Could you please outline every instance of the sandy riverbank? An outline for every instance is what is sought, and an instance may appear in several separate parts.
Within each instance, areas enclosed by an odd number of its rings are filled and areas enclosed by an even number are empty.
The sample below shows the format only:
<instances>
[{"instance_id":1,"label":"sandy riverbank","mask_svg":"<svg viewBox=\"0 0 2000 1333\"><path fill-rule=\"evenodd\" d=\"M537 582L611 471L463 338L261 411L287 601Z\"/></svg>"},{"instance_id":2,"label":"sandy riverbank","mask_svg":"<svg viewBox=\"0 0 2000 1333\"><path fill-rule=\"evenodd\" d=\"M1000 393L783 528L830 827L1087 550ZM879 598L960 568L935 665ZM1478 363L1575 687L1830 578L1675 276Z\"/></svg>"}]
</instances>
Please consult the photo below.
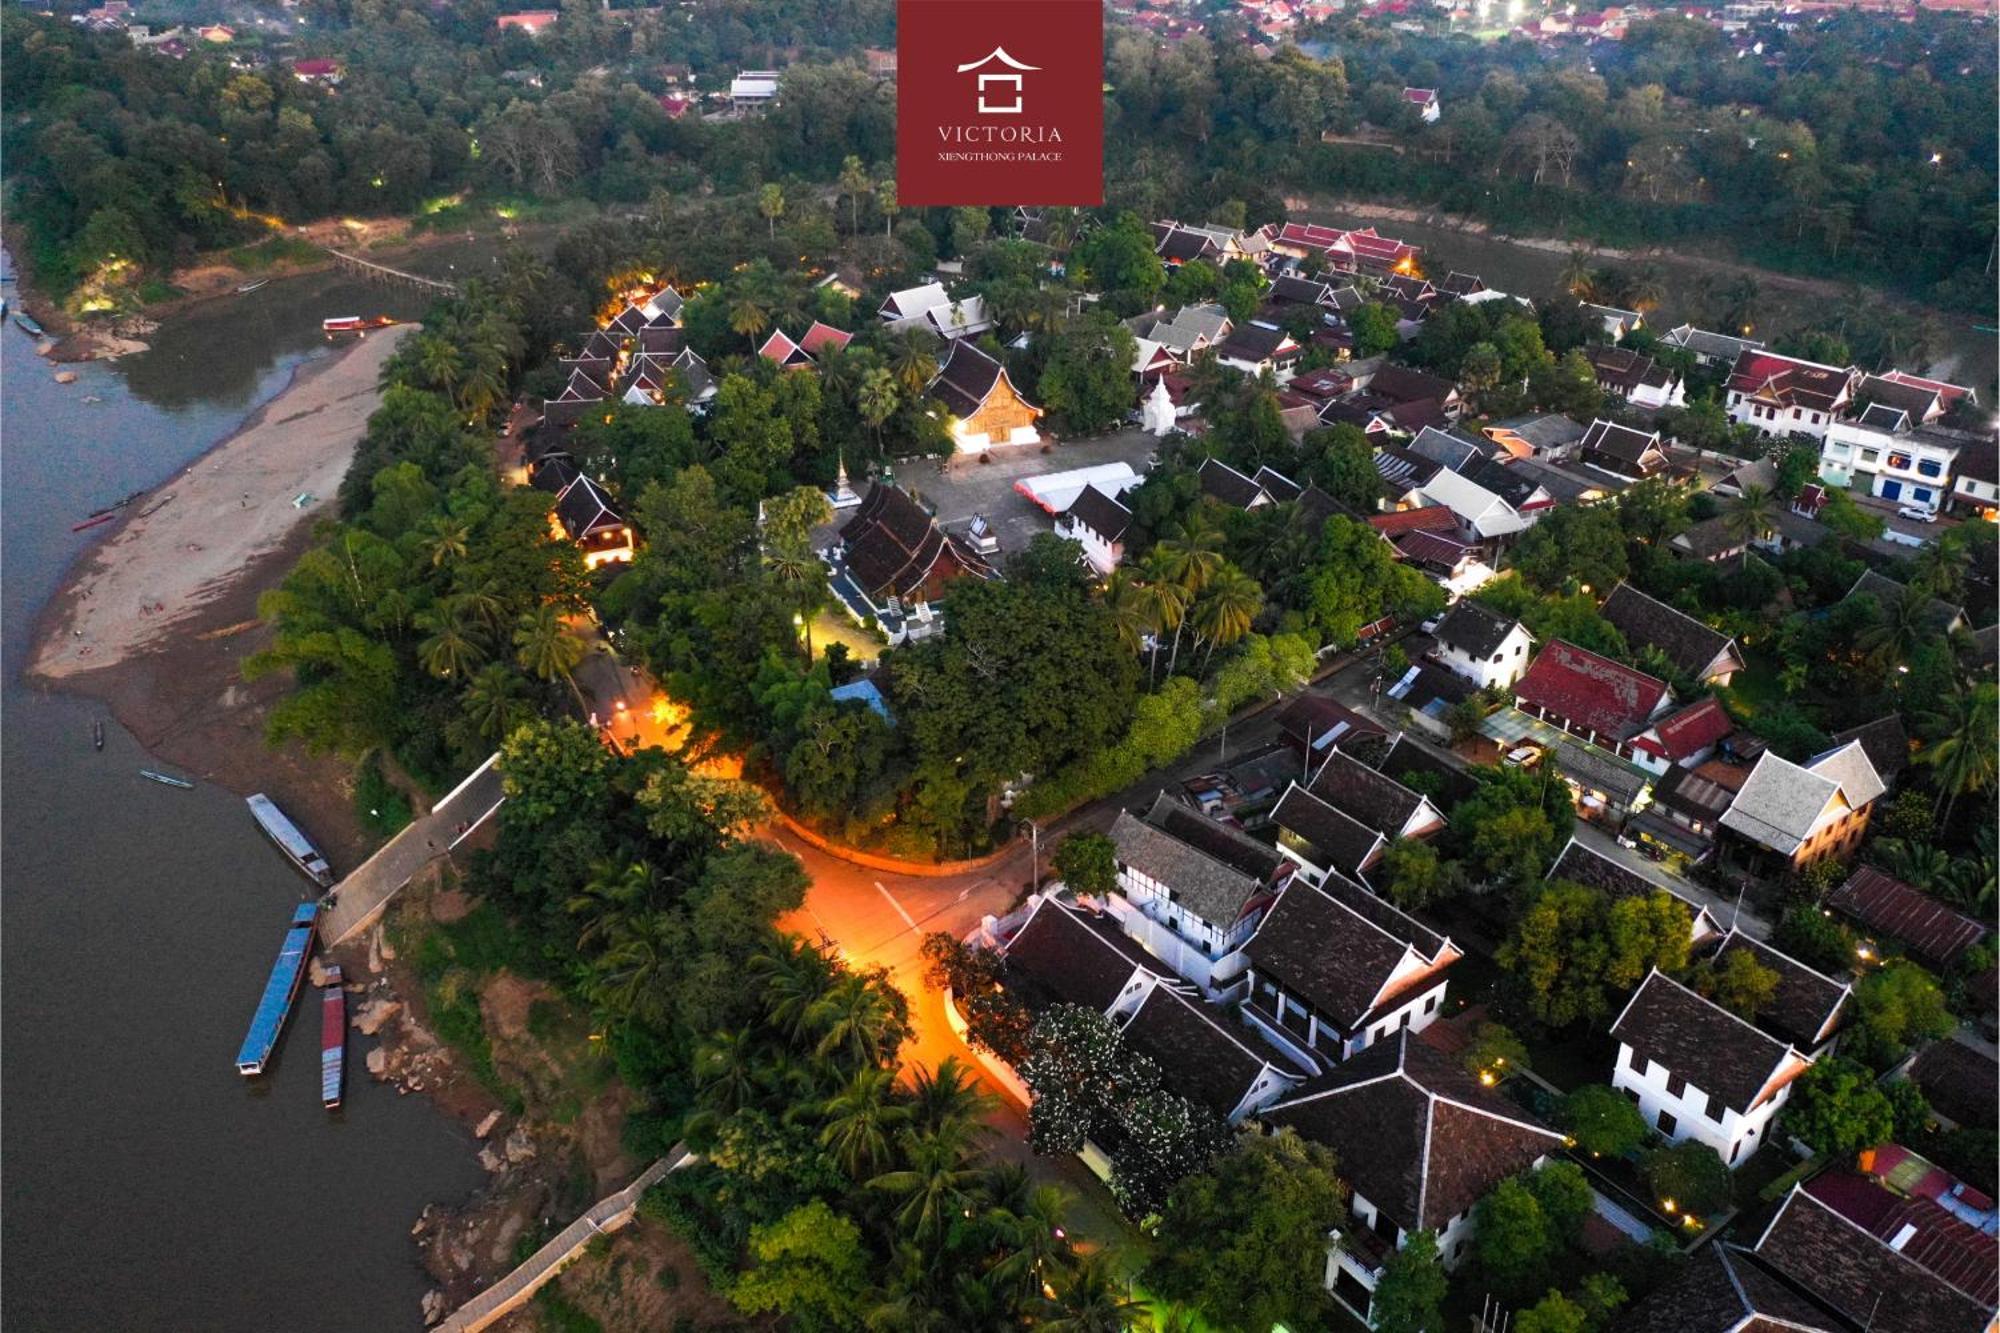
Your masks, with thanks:
<instances>
[{"instance_id":1,"label":"sandy riverbank","mask_svg":"<svg viewBox=\"0 0 2000 1333\"><path fill-rule=\"evenodd\" d=\"M114 666L168 638L196 612L222 595L249 567L329 509L379 397L377 382L381 367L408 329L392 329L358 341L334 356L302 366L291 385L252 416L244 426L183 473L135 503L110 538L83 556L45 613L28 675L48 682Z\"/></svg>"}]
</instances>

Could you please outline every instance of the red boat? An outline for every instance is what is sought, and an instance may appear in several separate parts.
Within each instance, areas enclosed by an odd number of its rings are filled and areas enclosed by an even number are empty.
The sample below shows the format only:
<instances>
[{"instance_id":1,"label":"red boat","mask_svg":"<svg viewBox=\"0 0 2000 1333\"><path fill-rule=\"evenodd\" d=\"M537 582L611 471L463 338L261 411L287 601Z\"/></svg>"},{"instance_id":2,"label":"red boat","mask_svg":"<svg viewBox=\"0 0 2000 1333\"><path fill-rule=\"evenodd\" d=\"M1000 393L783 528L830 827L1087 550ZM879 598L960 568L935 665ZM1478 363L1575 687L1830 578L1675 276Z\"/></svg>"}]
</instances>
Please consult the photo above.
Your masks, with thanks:
<instances>
[{"instance_id":1,"label":"red boat","mask_svg":"<svg viewBox=\"0 0 2000 1333\"><path fill-rule=\"evenodd\" d=\"M342 1095L346 1009L342 969L338 966L329 966L322 996L322 1097L325 1108L334 1109L341 1105Z\"/></svg>"},{"instance_id":2,"label":"red boat","mask_svg":"<svg viewBox=\"0 0 2000 1333\"><path fill-rule=\"evenodd\" d=\"M366 326L362 318L358 316L325 318L322 323L323 332L330 337L340 333L364 333Z\"/></svg>"}]
</instances>

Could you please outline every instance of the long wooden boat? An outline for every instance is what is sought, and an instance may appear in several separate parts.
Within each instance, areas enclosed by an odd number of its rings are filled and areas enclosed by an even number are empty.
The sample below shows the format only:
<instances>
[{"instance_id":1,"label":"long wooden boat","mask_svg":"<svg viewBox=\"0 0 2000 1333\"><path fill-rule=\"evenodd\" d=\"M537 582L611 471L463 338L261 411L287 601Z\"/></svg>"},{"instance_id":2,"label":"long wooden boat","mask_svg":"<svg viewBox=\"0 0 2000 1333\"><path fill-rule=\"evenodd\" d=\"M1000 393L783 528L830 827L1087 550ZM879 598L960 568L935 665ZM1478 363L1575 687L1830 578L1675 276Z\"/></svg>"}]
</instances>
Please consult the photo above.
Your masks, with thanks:
<instances>
[{"instance_id":1,"label":"long wooden boat","mask_svg":"<svg viewBox=\"0 0 2000 1333\"><path fill-rule=\"evenodd\" d=\"M247 294L260 289L268 284L269 279L261 279L240 285L236 289L237 294Z\"/></svg>"},{"instance_id":2,"label":"long wooden boat","mask_svg":"<svg viewBox=\"0 0 2000 1333\"><path fill-rule=\"evenodd\" d=\"M342 1101L346 1008L343 971L338 965L326 968L327 979L322 989L322 1043L321 1064L323 1105L329 1110L338 1108Z\"/></svg>"},{"instance_id":3,"label":"long wooden boat","mask_svg":"<svg viewBox=\"0 0 2000 1333\"><path fill-rule=\"evenodd\" d=\"M322 888L333 888L334 881L329 864L323 854L305 833L264 794L258 793L247 798L247 804L256 821L293 865Z\"/></svg>"},{"instance_id":4,"label":"long wooden boat","mask_svg":"<svg viewBox=\"0 0 2000 1333\"><path fill-rule=\"evenodd\" d=\"M142 769L139 775L156 783L180 789L192 789L195 784L190 780L152 770Z\"/></svg>"},{"instance_id":5,"label":"long wooden boat","mask_svg":"<svg viewBox=\"0 0 2000 1333\"><path fill-rule=\"evenodd\" d=\"M13 316L17 326L30 335L37 338L45 337L46 333L43 327L31 316L24 312L18 312Z\"/></svg>"},{"instance_id":6,"label":"long wooden boat","mask_svg":"<svg viewBox=\"0 0 2000 1333\"><path fill-rule=\"evenodd\" d=\"M74 524L70 529L72 533L80 532L113 521L118 515L114 512L107 512L98 514Z\"/></svg>"},{"instance_id":7,"label":"long wooden boat","mask_svg":"<svg viewBox=\"0 0 2000 1333\"><path fill-rule=\"evenodd\" d=\"M352 333L361 334L365 332L365 324L361 316L345 316L322 319L322 331L329 337L342 333Z\"/></svg>"},{"instance_id":8,"label":"long wooden boat","mask_svg":"<svg viewBox=\"0 0 2000 1333\"><path fill-rule=\"evenodd\" d=\"M285 936L235 1063L239 1073L247 1077L263 1073L301 986L313 946L320 905L310 901L296 906Z\"/></svg>"},{"instance_id":9,"label":"long wooden boat","mask_svg":"<svg viewBox=\"0 0 2000 1333\"><path fill-rule=\"evenodd\" d=\"M100 720L93 720L91 734L94 750L100 751L104 748L105 734L104 723Z\"/></svg>"}]
</instances>

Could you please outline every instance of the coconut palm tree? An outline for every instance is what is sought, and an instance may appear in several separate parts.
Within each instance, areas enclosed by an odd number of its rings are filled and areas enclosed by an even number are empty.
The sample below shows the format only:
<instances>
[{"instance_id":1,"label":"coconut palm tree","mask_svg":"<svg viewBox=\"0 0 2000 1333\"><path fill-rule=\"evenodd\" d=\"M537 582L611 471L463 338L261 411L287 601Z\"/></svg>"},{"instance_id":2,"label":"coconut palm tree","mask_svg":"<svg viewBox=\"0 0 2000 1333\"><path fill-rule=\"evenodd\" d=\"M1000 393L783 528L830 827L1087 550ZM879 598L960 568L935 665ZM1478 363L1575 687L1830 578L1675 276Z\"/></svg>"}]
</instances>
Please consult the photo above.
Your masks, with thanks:
<instances>
[{"instance_id":1,"label":"coconut palm tree","mask_svg":"<svg viewBox=\"0 0 2000 1333\"><path fill-rule=\"evenodd\" d=\"M1225 562L1221 550L1221 536L1214 529L1195 523L1187 523L1174 528L1156 544L1150 558L1149 571L1178 584L1190 600L1198 596L1221 570ZM1173 625L1175 633L1169 668L1170 674L1177 666L1179 645L1185 620L1184 616Z\"/></svg>"},{"instance_id":2,"label":"coconut palm tree","mask_svg":"<svg viewBox=\"0 0 2000 1333\"><path fill-rule=\"evenodd\" d=\"M483 742L497 745L532 715L532 709L523 694L521 677L503 662L487 662L474 672L461 699L463 709Z\"/></svg>"},{"instance_id":3,"label":"coconut palm tree","mask_svg":"<svg viewBox=\"0 0 2000 1333\"><path fill-rule=\"evenodd\" d=\"M589 879L567 900L566 907L571 916L585 918L578 940L579 950L597 940L616 937L624 933L636 915L645 909L654 891L657 873L651 865L643 861L620 864L614 861L601 861L593 865Z\"/></svg>"},{"instance_id":4,"label":"coconut palm tree","mask_svg":"<svg viewBox=\"0 0 2000 1333\"><path fill-rule=\"evenodd\" d=\"M611 935L609 944L594 962L587 990L593 1003L617 1017L657 1022L662 1017L659 981L678 960L685 932L673 916L663 913L639 913L628 919Z\"/></svg>"},{"instance_id":5,"label":"coconut palm tree","mask_svg":"<svg viewBox=\"0 0 2000 1333\"><path fill-rule=\"evenodd\" d=\"M751 960L750 970L763 986L766 1022L788 1040L796 1042L809 1030L812 1006L826 995L832 980L832 970L822 956L803 940L791 939L775 953L759 955Z\"/></svg>"},{"instance_id":6,"label":"coconut palm tree","mask_svg":"<svg viewBox=\"0 0 2000 1333\"><path fill-rule=\"evenodd\" d=\"M1155 636L1170 629L1174 632L1173 662L1177 662L1179 635L1193 597L1188 588L1172 576L1168 559L1162 557L1157 547L1141 567L1140 602L1148 624ZM1149 684L1156 664L1158 644L1149 656Z\"/></svg>"},{"instance_id":7,"label":"coconut palm tree","mask_svg":"<svg viewBox=\"0 0 2000 1333\"><path fill-rule=\"evenodd\" d=\"M758 1094L758 1060L756 1047L750 1033L743 1031L730 1031L717 1034L697 1048L692 1064L695 1084L705 1109L726 1114L749 1104Z\"/></svg>"},{"instance_id":8,"label":"coconut palm tree","mask_svg":"<svg viewBox=\"0 0 2000 1333\"><path fill-rule=\"evenodd\" d=\"M458 348L447 338L435 333L426 333L419 338L413 350L416 371L426 385L450 397L454 396L465 369L464 360Z\"/></svg>"},{"instance_id":9,"label":"coconut palm tree","mask_svg":"<svg viewBox=\"0 0 2000 1333\"><path fill-rule=\"evenodd\" d=\"M1193 611L1197 633L1208 643L1203 662L1204 671L1216 647L1234 643L1247 634L1263 603L1263 591L1256 582L1240 570L1231 567L1212 583Z\"/></svg>"},{"instance_id":10,"label":"coconut palm tree","mask_svg":"<svg viewBox=\"0 0 2000 1333\"><path fill-rule=\"evenodd\" d=\"M1993 826L1982 823L1975 835L1975 854L1956 859L1935 887L1946 900L1963 910L1977 915L1983 920L1990 918L1996 893L1996 884L2000 882L2000 857L1996 857L1996 842Z\"/></svg>"},{"instance_id":11,"label":"coconut palm tree","mask_svg":"<svg viewBox=\"0 0 2000 1333\"><path fill-rule=\"evenodd\" d=\"M1124 1333L1135 1328L1144 1311L1144 1304L1131 1297L1129 1284L1119 1277L1112 1266L1115 1261L1110 1251L1098 1250L1081 1257L1063 1282L1055 1285L1056 1297L1041 1302L1045 1315L1035 1325L1046 1333Z\"/></svg>"},{"instance_id":12,"label":"coconut palm tree","mask_svg":"<svg viewBox=\"0 0 2000 1333\"><path fill-rule=\"evenodd\" d=\"M1987 680L1969 689L1960 688L1945 697L1935 711L1920 716L1920 729L1935 737L1915 754L1915 762L1929 767L1938 790L1937 828L1947 827L1953 805L1960 796L1990 788L2000 767L2000 757L1996 757L1996 740L2000 740L2000 726L1996 726L1996 710L2000 710L2000 685ZM1914 601L1912 596L1899 600Z\"/></svg>"},{"instance_id":13,"label":"coconut palm tree","mask_svg":"<svg viewBox=\"0 0 2000 1333\"><path fill-rule=\"evenodd\" d=\"M900 386L911 398L921 394L938 372L938 364L932 352L930 336L913 329L904 332L892 349L890 365Z\"/></svg>"},{"instance_id":14,"label":"coconut palm tree","mask_svg":"<svg viewBox=\"0 0 2000 1333\"><path fill-rule=\"evenodd\" d=\"M948 1129L926 1134L904 1131L898 1140L907 1167L872 1177L867 1186L904 1200L895 1217L900 1232L928 1253L936 1253L954 1220L970 1208L981 1172L973 1162L973 1146L966 1132Z\"/></svg>"},{"instance_id":15,"label":"coconut palm tree","mask_svg":"<svg viewBox=\"0 0 2000 1333\"><path fill-rule=\"evenodd\" d=\"M770 325L770 313L767 307L755 298L746 295L734 302L730 309L730 327L736 333L754 342L761 336Z\"/></svg>"},{"instance_id":16,"label":"coconut palm tree","mask_svg":"<svg viewBox=\"0 0 2000 1333\"><path fill-rule=\"evenodd\" d=\"M1725 529L1731 537L1746 544L1765 539L1774 528L1778 504L1777 495L1768 487L1751 483L1742 486L1740 494L1723 515Z\"/></svg>"},{"instance_id":17,"label":"coconut palm tree","mask_svg":"<svg viewBox=\"0 0 2000 1333\"><path fill-rule=\"evenodd\" d=\"M885 221L885 238L892 237L895 220L900 211L895 180L892 175L876 183L876 201Z\"/></svg>"},{"instance_id":18,"label":"coconut palm tree","mask_svg":"<svg viewBox=\"0 0 2000 1333\"><path fill-rule=\"evenodd\" d=\"M417 649L420 664L432 675L444 678L461 678L485 660L485 651L473 633L464 606L453 598L415 616L415 624L427 633Z\"/></svg>"},{"instance_id":19,"label":"coconut palm tree","mask_svg":"<svg viewBox=\"0 0 2000 1333\"><path fill-rule=\"evenodd\" d=\"M775 222L785 214L786 202L782 186L776 183L768 183L761 187L758 197L758 212L768 221L770 237L775 240Z\"/></svg>"},{"instance_id":20,"label":"coconut palm tree","mask_svg":"<svg viewBox=\"0 0 2000 1333\"><path fill-rule=\"evenodd\" d=\"M513 636L517 660L522 667L544 681L562 680L569 685L581 709L585 704L572 674L584 659L586 651L584 641L572 631L556 607L547 604L537 607L520 618Z\"/></svg>"},{"instance_id":21,"label":"coconut palm tree","mask_svg":"<svg viewBox=\"0 0 2000 1333\"><path fill-rule=\"evenodd\" d=\"M1561 289L1580 299L1587 297L1591 290L1596 274L1591 252L1580 247L1570 249L1557 276L1557 282Z\"/></svg>"},{"instance_id":22,"label":"coconut palm tree","mask_svg":"<svg viewBox=\"0 0 2000 1333\"><path fill-rule=\"evenodd\" d=\"M1862 628L1856 639L1856 646L1869 663L1885 673L1892 668L1907 664L1922 643L1933 631L1927 600L1916 593L1906 590L1880 599L1876 621Z\"/></svg>"},{"instance_id":23,"label":"coconut palm tree","mask_svg":"<svg viewBox=\"0 0 2000 1333\"><path fill-rule=\"evenodd\" d=\"M1666 298L1667 288L1664 274L1657 264L1648 263L1640 266L1632 275L1629 295L1635 309L1642 311L1650 311L1660 306Z\"/></svg>"},{"instance_id":24,"label":"coconut palm tree","mask_svg":"<svg viewBox=\"0 0 2000 1333\"><path fill-rule=\"evenodd\" d=\"M851 217L851 233L858 234L858 204L861 196L871 191L872 186L861 158L856 155L849 155L844 159L837 183L839 191L849 198Z\"/></svg>"},{"instance_id":25,"label":"coconut palm tree","mask_svg":"<svg viewBox=\"0 0 2000 1333\"><path fill-rule=\"evenodd\" d=\"M1145 603L1145 592L1131 569L1121 568L1113 572L1104 587L1103 599L1121 643L1130 652L1136 655L1142 648L1144 637L1151 627Z\"/></svg>"},{"instance_id":26,"label":"coconut palm tree","mask_svg":"<svg viewBox=\"0 0 2000 1333\"><path fill-rule=\"evenodd\" d=\"M998 1105L992 1094L980 1086L973 1070L955 1055L947 1055L933 1070L918 1067L913 1074L911 1109L914 1122L920 1131L933 1132L956 1126L966 1127L977 1137L985 1132L983 1117Z\"/></svg>"},{"instance_id":27,"label":"coconut palm tree","mask_svg":"<svg viewBox=\"0 0 2000 1333\"><path fill-rule=\"evenodd\" d=\"M881 430L888 419L894 415L900 403L897 377L887 368L875 368L867 371L858 388L856 396L857 410L861 418L874 432L878 449L881 443Z\"/></svg>"},{"instance_id":28,"label":"coconut palm tree","mask_svg":"<svg viewBox=\"0 0 2000 1333\"><path fill-rule=\"evenodd\" d=\"M818 1139L850 1177L858 1180L874 1176L891 1157L891 1133L910 1117L910 1108L894 1100L894 1072L888 1069L870 1067L856 1071L846 1088L823 1104L824 1123Z\"/></svg>"},{"instance_id":29,"label":"coconut palm tree","mask_svg":"<svg viewBox=\"0 0 2000 1333\"><path fill-rule=\"evenodd\" d=\"M1060 1188L1045 1185L1034 1189L1018 1211L996 1205L987 1216L1006 1254L989 1273L994 1283L1024 1306L1042 1297L1044 1287L1066 1280L1072 1274L1076 1257L1065 1234L1064 1223L1070 1201Z\"/></svg>"},{"instance_id":30,"label":"coconut palm tree","mask_svg":"<svg viewBox=\"0 0 2000 1333\"><path fill-rule=\"evenodd\" d=\"M825 566L807 545L788 541L773 544L764 554L764 563L772 578L785 592L797 608L803 632L803 649L808 666L812 660L811 624L823 598L827 578Z\"/></svg>"},{"instance_id":31,"label":"coconut palm tree","mask_svg":"<svg viewBox=\"0 0 2000 1333\"><path fill-rule=\"evenodd\" d=\"M837 979L824 996L809 1007L807 1026L820 1034L814 1054L824 1060L841 1054L858 1064L880 1064L891 1058L906 1035L904 1024L881 987L859 973L848 973Z\"/></svg>"},{"instance_id":32,"label":"coconut palm tree","mask_svg":"<svg viewBox=\"0 0 2000 1333\"><path fill-rule=\"evenodd\" d=\"M460 560L467 556L471 525L443 513L435 513L420 530L419 539L433 569L441 567L449 561Z\"/></svg>"}]
</instances>

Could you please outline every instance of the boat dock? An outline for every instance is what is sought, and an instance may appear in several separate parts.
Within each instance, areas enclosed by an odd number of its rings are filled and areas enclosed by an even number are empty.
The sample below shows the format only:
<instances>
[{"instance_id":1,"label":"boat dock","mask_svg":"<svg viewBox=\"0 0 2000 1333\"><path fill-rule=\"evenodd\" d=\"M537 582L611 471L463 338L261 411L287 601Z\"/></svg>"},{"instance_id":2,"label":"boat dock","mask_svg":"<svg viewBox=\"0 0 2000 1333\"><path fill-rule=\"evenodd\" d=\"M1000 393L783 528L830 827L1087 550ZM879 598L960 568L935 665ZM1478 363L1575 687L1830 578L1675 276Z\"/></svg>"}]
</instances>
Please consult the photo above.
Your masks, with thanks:
<instances>
[{"instance_id":1,"label":"boat dock","mask_svg":"<svg viewBox=\"0 0 2000 1333\"><path fill-rule=\"evenodd\" d=\"M504 801L504 791L496 753L438 802L429 814L418 817L339 883L322 928L323 937L330 947L346 943L379 918L390 899L420 871L476 832Z\"/></svg>"},{"instance_id":2,"label":"boat dock","mask_svg":"<svg viewBox=\"0 0 2000 1333\"><path fill-rule=\"evenodd\" d=\"M334 259L337 267L372 278L446 296L456 296L460 292L457 284L445 280L427 277L402 270L329 247L326 252Z\"/></svg>"},{"instance_id":3,"label":"boat dock","mask_svg":"<svg viewBox=\"0 0 2000 1333\"><path fill-rule=\"evenodd\" d=\"M318 903L298 904L236 1060L237 1071L247 1077L263 1073L296 998L311 954L320 910Z\"/></svg>"}]
</instances>

